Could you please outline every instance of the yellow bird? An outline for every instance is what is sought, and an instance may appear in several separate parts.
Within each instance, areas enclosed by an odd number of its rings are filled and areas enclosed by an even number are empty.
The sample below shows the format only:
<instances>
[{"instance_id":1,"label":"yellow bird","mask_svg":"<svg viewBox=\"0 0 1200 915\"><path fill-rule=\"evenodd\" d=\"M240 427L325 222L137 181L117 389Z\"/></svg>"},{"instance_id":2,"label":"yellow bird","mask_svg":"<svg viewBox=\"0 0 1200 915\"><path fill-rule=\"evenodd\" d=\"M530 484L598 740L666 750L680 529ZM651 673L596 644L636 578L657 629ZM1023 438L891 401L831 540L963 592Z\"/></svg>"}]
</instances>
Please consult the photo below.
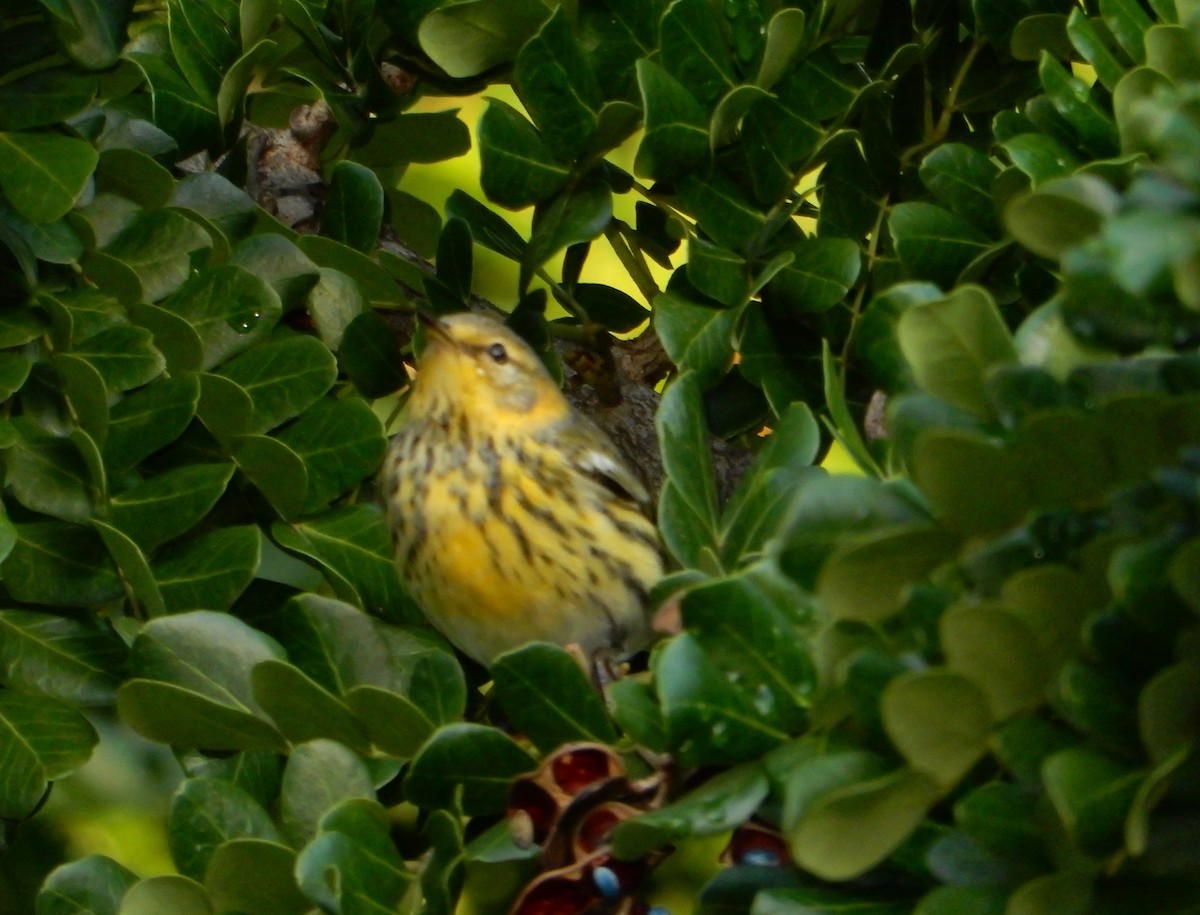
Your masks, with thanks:
<instances>
[{"instance_id":1,"label":"yellow bird","mask_svg":"<svg viewBox=\"0 0 1200 915\"><path fill-rule=\"evenodd\" d=\"M535 352L509 328L481 314L463 313L439 319L421 314L427 336L401 430L393 439L382 472L382 486L399 572L432 624L467 656L487 665L499 654L535 639L576 646L588 657L634 651L647 639L646 592L664 573L657 531L645 512L649 495L607 437L569 404Z\"/></svg>"}]
</instances>

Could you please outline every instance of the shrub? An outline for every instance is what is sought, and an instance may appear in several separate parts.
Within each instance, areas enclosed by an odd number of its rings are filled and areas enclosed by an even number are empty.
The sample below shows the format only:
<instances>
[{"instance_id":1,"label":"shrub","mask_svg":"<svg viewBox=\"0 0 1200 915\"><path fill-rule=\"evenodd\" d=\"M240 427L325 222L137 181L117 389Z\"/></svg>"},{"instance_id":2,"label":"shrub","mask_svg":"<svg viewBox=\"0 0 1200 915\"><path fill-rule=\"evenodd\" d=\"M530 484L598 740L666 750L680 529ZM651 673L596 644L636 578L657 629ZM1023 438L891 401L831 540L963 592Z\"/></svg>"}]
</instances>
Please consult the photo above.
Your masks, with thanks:
<instances>
[{"instance_id":1,"label":"shrub","mask_svg":"<svg viewBox=\"0 0 1200 915\"><path fill-rule=\"evenodd\" d=\"M11 824L33 815L51 784L87 760L98 738L87 716L112 709L143 735L174 748L186 774L166 824L178 875L143 879L99 855L63 865L45 881L38 912L450 912L466 884L476 907L536 912L641 909L639 881L673 844L732 831L726 867L698 892L697 912L1180 913L1197 911L1200 562L1200 18L1185 0L732 3L593 0L550 8L537 0L162 3L16 1L0 14L0 379L5 480L0 531L0 814ZM682 629L653 648L647 673L614 682L603 702L562 648L537 643L507 655L492 669L488 698L405 597L369 483L385 449L384 423L405 380L388 313L466 307L476 244L519 264L517 325L537 343L564 336L602 354L648 317L673 369L656 415L664 472L658 525L678 570L658 590L679 605ZM297 234L245 195L248 123L279 127L297 104L320 98L337 122L320 155L328 190L319 235ZM475 128L487 204L457 190L439 217L396 187L407 165L458 156L472 137L453 112L412 111L420 96L466 94L511 81L525 111L493 99ZM735 437L772 428L733 495L720 505L708 434ZM592 244L612 246L642 298L579 277ZM836 438L864 473L834 477L811 465ZM874 393L888 401L884 436L860 433ZM377 245L381 229L433 258L433 266ZM515 232L495 208L534 209L530 237ZM637 143L632 175L607 157L625 141ZM568 316L547 324L539 278ZM617 195L637 195L635 220L613 216Z\"/></svg>"}]
</instances>

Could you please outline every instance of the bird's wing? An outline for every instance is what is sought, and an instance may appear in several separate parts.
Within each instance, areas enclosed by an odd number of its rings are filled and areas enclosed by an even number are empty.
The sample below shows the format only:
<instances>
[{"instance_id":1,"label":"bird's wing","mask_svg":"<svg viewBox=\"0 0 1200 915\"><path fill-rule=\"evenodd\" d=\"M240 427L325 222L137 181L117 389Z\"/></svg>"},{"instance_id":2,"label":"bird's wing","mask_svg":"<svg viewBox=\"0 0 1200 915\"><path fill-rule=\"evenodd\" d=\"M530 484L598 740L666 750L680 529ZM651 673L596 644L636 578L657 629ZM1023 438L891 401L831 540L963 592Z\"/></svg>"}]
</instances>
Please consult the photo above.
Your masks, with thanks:
<instances>
[{"instance_id":1,"label":"bird's wing","mask_svg":"<svg viewBox=\"0 0 1200 915\"><path fill-rule=\"evenodd\" d=\"M585 417L574 413L568 425L560 430L558 438L570 462L581 472L620 498L645 506L650 505L650 496L645 487L608 438L597 426Z\"/></svg>"}]
</instances>

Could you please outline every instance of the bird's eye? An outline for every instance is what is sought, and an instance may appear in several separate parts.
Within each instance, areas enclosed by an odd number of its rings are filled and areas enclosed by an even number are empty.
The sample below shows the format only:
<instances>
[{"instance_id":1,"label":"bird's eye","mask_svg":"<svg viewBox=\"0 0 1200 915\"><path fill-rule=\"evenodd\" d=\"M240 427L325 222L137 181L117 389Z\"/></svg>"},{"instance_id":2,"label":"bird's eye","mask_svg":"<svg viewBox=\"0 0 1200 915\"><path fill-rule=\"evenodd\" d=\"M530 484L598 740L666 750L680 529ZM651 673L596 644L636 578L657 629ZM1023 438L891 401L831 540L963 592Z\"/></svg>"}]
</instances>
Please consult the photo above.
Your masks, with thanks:
<instances>
[{"instance_id":1,"label":"bird's eye","mask_svg":"<svg viewBox=\"0 0 1200 915\"><path fill-rule=\"evenodd\" d=\"M497 342L489 346L487 351L489 356L498 364L502 364L506 362L508 358L508 354L503 344Z\"/></svg>"}]
</instances>

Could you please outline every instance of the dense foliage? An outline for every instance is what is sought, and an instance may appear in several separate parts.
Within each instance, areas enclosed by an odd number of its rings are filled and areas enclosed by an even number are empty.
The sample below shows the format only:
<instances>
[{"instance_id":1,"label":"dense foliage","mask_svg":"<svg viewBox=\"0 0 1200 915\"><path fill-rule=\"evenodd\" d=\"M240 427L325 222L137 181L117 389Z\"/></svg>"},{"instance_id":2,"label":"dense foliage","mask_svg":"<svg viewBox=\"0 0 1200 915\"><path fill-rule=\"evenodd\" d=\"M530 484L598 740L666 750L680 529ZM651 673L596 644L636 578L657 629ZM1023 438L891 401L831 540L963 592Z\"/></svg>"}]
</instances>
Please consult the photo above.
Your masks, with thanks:
<instances>
[{"instance_id":1,"label":"dense foliage","mask_svg":"<svg viewBox=\"0 0 1200 915\"><path fill-rule=\"evenodd\" d=\"M38 913L450 912L466 883L477 907L547 913L632 907L626 893L671 844L735 830L726 868L697 893L700 912L1039 915L1199 912L1200 537L1200 8L1191 0L914 0L906 5L849 0L588 0L549 6L539 0L164 0L10 0L0 16L0 447L4 452L0 634L0 811L11 844L54 782L86 761L98 737L87 715L117 714L145 736L173 747L186 774L167 823L178 875L143 880L102 856L69 863L47 878ZM658 523L678 570L659 590L679 602L683 630L655 647L647 674L613 683L603 703L565 651L539 644L508 654L493 668L486 698L404 596L370 484L405 373L384 311L463 308L476 244L519 263L518 326L541 346L551 331L598 349L649 318L675 368L657 415L665 473ZM247 121L270 127L320 97L338 121L323 153L328 189L320 235L297 235L245 195ZM474 139L487 203L456 191L439 217L395 187L407 164L458 156ZM708 441L773 428L737 492L719 506ZM525 112L493 99L472 134L453 112L411 112L421 96L467 94L511 81ZM590 245L612 245L644 299L578 277ZM857 459L865 475L833 477L811 466L831 434ZM859 430L873 391L888 394L887 436L869 441ZM376 247L383 225L434 260L432 271ZM492 207L535 208L529 239L506 224ZM571 317L546 326L538 277ZM634 175L605 157L635 137ZM633 222L613 217L614 195L639 197ZM648 263L672 270L661 290Z\"/></svg>"}]
</instances>

